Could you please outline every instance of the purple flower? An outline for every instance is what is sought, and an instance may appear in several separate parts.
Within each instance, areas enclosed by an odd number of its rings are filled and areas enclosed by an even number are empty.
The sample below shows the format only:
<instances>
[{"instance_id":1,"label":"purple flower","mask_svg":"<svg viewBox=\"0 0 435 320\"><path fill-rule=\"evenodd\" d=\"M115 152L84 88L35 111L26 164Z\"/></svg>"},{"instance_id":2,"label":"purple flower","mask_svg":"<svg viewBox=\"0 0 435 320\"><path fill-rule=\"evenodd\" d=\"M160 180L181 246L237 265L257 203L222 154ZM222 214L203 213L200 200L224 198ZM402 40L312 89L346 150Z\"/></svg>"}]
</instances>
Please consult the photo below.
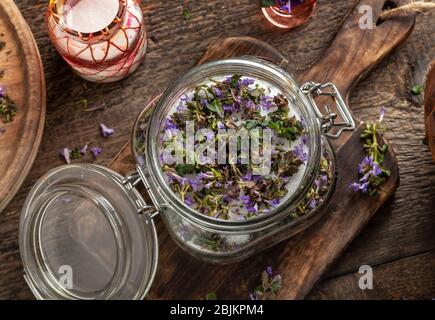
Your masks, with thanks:
<instances>
[{"instance_id":1,"label":"purple flower","mask_svg":"<svg viewBox=\"0 0 435 320\"><path fill-rule=\"evenodd\" d=\"M231 113L235 112L236 110L236 109L235 105L232 105L224 104L223 107L224 112Z\"/></svg>"},{"instance_id":2,"label":"purple flower","mask_svg":"<svg viewBox=\"0 0 435 320\"><path fill-rule=\"evenodd\" d=\"M188 179L188 183L191 187L194 192L200 191L202 190L204 186L202 185L200 180L199 179L195 179L191 178L193 179Z\"/></svg>"},{"instance_id":3,"label":"purple flower","mask_svg":"<svg viewBox=\"0 0 435 320\"><path fill-rule=\"evenodd\" d=\"M226 129L226 127L220 120L217 124L217 128L220 129Z\"/></svg>"},{"instance_id":4,"label":"purple flower","mask_svg":"<svg viewBox=\"0 0 435 320\"><path fill-rule=\"evenodd\" d=\"M321 181L322 185L326 185L328 182L328 176L326 175L321 175Z\"/></svg>"},{"instance_id":5,"label":"purple flower","mask_svg":"<svg viewBox=\"0 0 435 320\"><path fill-rule=\"evenodd\" d=\"M280 199L274 199L270 201L269 204L274 208L278 207L280 203Z\"/></svg>"},{"instance_id":6,"label":"purple flower","mask_svg":"<svg viewBox=\"0 0 435 320\"><path fill-rule=\"evenodd\" d=\"M203 99L200 101L202 106L207 107L209 103L207 99Z\"/></svg>"},{"instance_id":7,"label":"purple flower","mask_svg":"<svg viewBox=\"0 0 435 320\"><path fill-rule=\"evenodd\" d=\"M385 108L382 106L381 108L379 122L382 122L384 118L385 114Z\"/></svg>"},{"instance_id":8,"label":"purple flower","mask_svg":"<svg viewBox=\"0 0 435 320\"><path fill-rule=\"evenodd\" d=\"M214 176L212 172L203 172L199 173L198 177L201 179L210 179L214 178Z\"/></svg>"},{"instance_id":9,"label":"purple flower","mask_svg":"<svg viewBox=\"0 0 435 320\"><path fill-rule=\"evenodd\" d=\"M251 100L248 100L244 102L244 103L246 107L247 108L252 111L255 111L257 108L256 104Z\"/></svg>"},{"instance_id":10,"label":"purple flower","mask_svg":"<svg viewBox=\"0 0 435 320\"><path fill-rule=\"evenodd\" d=\"M222 93L220 89L215 87L214 86L213 91L215 94L219 99L222 98Z\"/></svg>"},{"instance_id":11,"label":"purple flower","mask_svg":"<svg viewBox=\"0 0 435 320\"><path fill-rule=\"evenodd\" d=\"M374 162L373 164L373 168L372 172L373 176L378 176L382 174L382 170L378 164L379 163Z\"/></svg>"},{"instance_id":12,"label":"purple flower","mask_svg":"<svg viewBox=\"0 0 435 320\"><path fill-rule=\"evenodd\" d=\"M80 149L80 154L84 156L87 152L88 146L88 144L85 145L85 146Z\"/></svg>"},{"instance_id":13,"label":"purple flower","mask_svg":"<svg viewBox=\"0 0 435 320\"><path fill-rule=\"evenodd\" d=\"M246 205L250 203L250 197L248 196L239 196L239 200L240 200Z\"/></svg>"},{"instance_id":14,"label":"purple flower","mask_svg":"<svg viewBox=\"0 0 435 320\"><path fill-rule=\"evenodd\" d=\"M195 203L191 196L186 196L184 200L184 203L188 206L190 207Z\"/></svg>"},{"instance_id":15,"label":"purple flower","mask_svg":"<svg viewBox=\"0 0 435 320\"><path fill-rule=\"evenodd\" d=\"M100 126L102 135L104 136L102 137L107 137L111 136L114 132L114 129L107 127L105 124L101 123Z\"/></svg>"},{"instance_id":16,"label":"purple flower","mask_svg":"<svg viewBox=\"0 0 435 320\"><path fill-rule=\"evenodd\" d=\"M180 102L176 109L178 112L183 112L188 110L184 103L182 102Z\"/></svg>"},{"instance_id":17,"label":"purple flower","mask_svg":"<svg viewBox=\"0 0 435 320\"><path fill-rule=\"evenodd\" d=\"M246 173L247 174L241 177L242 179L243 180L248 181L252 181L253 178L252 173L253 172L249 171Z\"/></svg>"},{"instance_id":18,"label":"purple flower","mask_svg":"<svg viewBox=\"0 0 435 320\"><path fill-rule=\"evenodd\" d=\"M2 134L6 132L6 129L2 128L0 128L0 134Z\"/></svg>"},{"instance_id":19,"label":"purple flower","mask_svg":"<svg viewBox=\"0 0 435 320\"><path fill-rule=\"evenodd\" d=\"M360 184L361 183L352 182L354 183L351 183L350 187L354 192L358 192L361 191L363 193L367 193L369 184L369 182L365 182Z\"/></svg>"},{"instance_id":20,"label":"purple flower","mask_svg":"<svg viewBox=\"0 0 435 320\"><path fill-rule=\"evenodd\" d=\"M257 203L253 202L254 203L249 203L249 204L245 206L247 210L249 213L254 214L258 213L258 208Z\"/></svg>"},{"instance_id":21,"label":"purple flower","mask_svg":"<svg viewBox=\"0 0 435 320\"><path fill-rule=\"evenodd\" d=\"M241 80L240 83L243 86L247 86L251 85L255 83L255 80L249 78L245 78Z\"/></svg>"},{"instance_id":22,"label":"purple flower","mask_svg":"<svg viewBox=\"0 0 435 320\"><path fill-rule=\"evenodd\" d=\"M307 134L303 134L305 135L302 135L301 140L304 145L308 144L309 140L309 138Z\"/></svg>"},{"instance_id":23,"label":"purple flower","mask_svg":"<svg viewBox=\"0 0 435 320\"><path fill-rule=\"evenodd\" d=\"M212 141L214 139L215 135L213 131L209 130L205 135L205 136L207 139L207 141Z\"/></svg>"},{"instance_id":24,"label":"purple flower","mask_svg":"<svg viewBox=\"0 0 435 320\"><path fill-rule=\"evenodd\" d=\"M359 163L358 168L358 173L363 175L367 168L370 168L373 164L373 158L369 156L367 156Z\"/></svg>"},{"instance_id":25,"label":"purple flower","mask_svg":"<svg viewBox=\"0 0 435 320\"><path fill-rule=\"evenodd\" d=\"M6 88L4 86L0 86L0 98L2 98L6 97Z\"/></svg>"},{"instance_id":26,"label":"purple flower","mask_svg":"<svg viewBox=\"0 0 435 320\"><path fill-rule=\"evenodd\" d=\"M308 158L308 154L304 152L304 145L302 144L298 144L293 150L294 155L301 161L304 162L306 162Z\"/></svg>"},{"instance_id":27,"label":"purple flower","mask_svg":"<svg viewBox=\"0 0 435 320\"><path fill-rule=\"evenodd\" d=\"M69 164L71 163L70 157L70 153L72 151L68 148L64 148L60 151L60 155L68 165Z\"/></svg>"},{"instance_id":28,"label":"purple flower","mask_svg":"<svg viewBox=\"0 0 435 320\"><path fill-rule=\"evenodd\" d=\"M271 277L272 277L273 273L272 267L270 266L269 265L266 269L266 273Z\"/></svg>"},{"instance_id":29,"label":"purple flower","mask_svg":"<svg viewBox=\"0 0 435 320\"><path fill-rule=\"evenodd\" d=\"M317 203L316 199L312 198L314 199L311 199L309 203L309 207L312 209L315 209L317 207Z\"/></svg>"},{"instance_id":30,"label":"purple flower","mask_svg":"<svg viewBox=\"0 0 435 320\"><path fill-rule=\"evenodd\" d=\"M262 109L264 110L268 110L274 106L273 103L273 97L267 96L263 96L261 99L260 104Z\"/></svg>"},{"instance_id":31,"label":"purple flower","mask_svg":"<svg viewBox=\"0 0 435 320\"><path fill-rule=\"evenodd\" d=\"M99 156L102 152L102 148L98 147L94 147L90 149L90 151L95 158Z\"/></svg>"},{"instance_id":32,"label":"purple flower","mask_svg":"<svg viewBox=\"0 0 435 320\"><path fill-rule=\"evenodd\" d=\"M164 130L168 131L170 130L177 129L177 126L172 120L168 118L169 119L166 119L164 126Z\"/></svg>"}]
</instances>

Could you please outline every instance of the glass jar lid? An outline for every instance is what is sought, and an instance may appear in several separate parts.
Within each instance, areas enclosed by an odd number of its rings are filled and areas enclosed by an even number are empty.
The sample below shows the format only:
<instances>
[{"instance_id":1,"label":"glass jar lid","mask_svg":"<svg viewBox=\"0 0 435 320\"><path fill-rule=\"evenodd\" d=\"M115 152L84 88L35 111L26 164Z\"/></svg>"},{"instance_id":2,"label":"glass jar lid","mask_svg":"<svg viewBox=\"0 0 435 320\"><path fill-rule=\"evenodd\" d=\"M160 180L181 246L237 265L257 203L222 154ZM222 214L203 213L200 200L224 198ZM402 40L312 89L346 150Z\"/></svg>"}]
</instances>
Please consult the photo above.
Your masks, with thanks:
<instances>
[{"instance_id":1,"label":"glass jar lid","mask_svg":"<svg viewBox=\"0 0 435 320\"><path fill-rule=\"evenodd\" d=\"M140 213L146 205L143 199L131 183L118 174L106 168L89 164L63 166L50 171L35 184L25 201L20 222L20 250L25 272L25 278L36 297L40 299L142 299L150 288L157 268L158 247L156 230L153 221Z\"/></svg>"}]
</instances>

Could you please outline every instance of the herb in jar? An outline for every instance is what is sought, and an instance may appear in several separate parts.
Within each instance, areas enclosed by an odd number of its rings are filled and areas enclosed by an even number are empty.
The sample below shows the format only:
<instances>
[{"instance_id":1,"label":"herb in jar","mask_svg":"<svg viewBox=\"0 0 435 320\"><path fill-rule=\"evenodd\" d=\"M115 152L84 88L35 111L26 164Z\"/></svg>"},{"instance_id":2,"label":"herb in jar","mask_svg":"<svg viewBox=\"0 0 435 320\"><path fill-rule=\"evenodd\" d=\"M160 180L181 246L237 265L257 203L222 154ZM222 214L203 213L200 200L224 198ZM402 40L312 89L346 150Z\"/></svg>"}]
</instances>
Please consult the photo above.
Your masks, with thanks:
<instances>
[{"instance_id":1,"label":"herb in jar","mask_svg":"<svg viewBox=\"0 0 435 320\"><path fill-rule=\"evenodd\" d=\"M308 150L304 137L305 131L301 120L292 113L288 99L283 95L262 82L236 75L219 80L210 80L209 83L198 86L182 97L175 109L166 119L161 135L163 151L160 155L163 170L171 188L186 205L208 216L219 219L240 221L265 214L276 208L289 193L288 187L293 177L308 160ZM264 155L270 150L270 164L266 174L260 173L258 159L251 154L251 159L244 143L241 132L247 132L251 138L251 149L254 137L258 138L258 154ZM191 123L198 134L193 142L195 151L189 149L183 141L187 140L190 132L189 123ZM240 151L240 157L233 156L231 144L227 147L226 142L235 141L237 151ZM273 148L266 146L268 131ZM217 153L212 151L218 145ZM203 155L202 151L207 151L207 156Z\"/></svg>"}]
</instances>

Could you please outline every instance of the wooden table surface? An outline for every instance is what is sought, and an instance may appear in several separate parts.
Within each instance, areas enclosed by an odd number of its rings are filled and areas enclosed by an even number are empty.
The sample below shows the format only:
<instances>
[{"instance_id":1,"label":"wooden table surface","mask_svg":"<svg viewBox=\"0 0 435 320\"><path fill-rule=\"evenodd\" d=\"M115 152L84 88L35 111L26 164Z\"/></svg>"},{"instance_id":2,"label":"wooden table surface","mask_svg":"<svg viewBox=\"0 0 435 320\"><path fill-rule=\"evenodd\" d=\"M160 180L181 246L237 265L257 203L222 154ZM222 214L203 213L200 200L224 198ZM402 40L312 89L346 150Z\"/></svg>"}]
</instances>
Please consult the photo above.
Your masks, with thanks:
<instances>
[{"instance_id":1,"label":"wooden table surface","mask_svg":"<svg viewBox=\"0 0 435 320\"><path fill-rule=\"evenodd\" d=\"M47 90L47 117L44 136L35 164L19 193L0 216L0 299L28 299L33 297L23 278L18 245L18 228L20 212L23 202L33 183L44 173L63 163L58 154L62 147L76 147L92 142L105 148L103 154L94 162L106 166L130 137L135 118L147 101L160 92L169 80L193 66L213 39L229 36L249 35L267 41L286 55L293 70L315 63L334 36L344 18L355 2L354 0L319 0L317 14L297 30L283 31L270 26L261 13L258 0L171 1L171 5L155 0L143 0L148 34L148 51L145 63L130 77L120 82L107 85L87 84L88 92L81 93L84 82L72 73L54 50L48 38L44 19L48 0L15 0L33 32L40 50L46 74ZM397 154L400 170L400 185L394 197L375 216L351 245L324 276L308 297L313 299L430 299L435 296L435 166L427 146L422 143L424 137L423 108L423 96L411 96L410 87L423 83L429 64L435 57L435 12L418 16L415 28L408 40L390 55L359 84L351 98L351 106L356 116L361 119L376 118L381 105L386 107L385 125L389 128L387 136ZM358 268L364 264L374 267L374 290L360 290ZM91 106L105 106L104 110L85 112L76 104L80 97L87 97ZM117 133L109 139L101 138L98 127L101 122L115 128ZM191 19L186 21L183 17L183 7L191 10Z\"/></svg>"}]
</instances>

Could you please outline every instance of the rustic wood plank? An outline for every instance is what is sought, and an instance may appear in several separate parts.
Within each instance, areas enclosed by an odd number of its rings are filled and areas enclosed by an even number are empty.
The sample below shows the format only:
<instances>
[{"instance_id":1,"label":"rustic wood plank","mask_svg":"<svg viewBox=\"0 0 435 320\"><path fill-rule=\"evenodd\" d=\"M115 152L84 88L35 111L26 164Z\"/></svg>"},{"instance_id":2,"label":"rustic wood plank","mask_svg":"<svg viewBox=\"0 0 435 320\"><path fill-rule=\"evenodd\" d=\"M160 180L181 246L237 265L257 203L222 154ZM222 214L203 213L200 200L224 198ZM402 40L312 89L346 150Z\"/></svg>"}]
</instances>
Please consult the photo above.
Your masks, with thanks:
<instances>
[{"instance_id":1,"label":"rustic wood plank","mask_svg":"<svg viewBox=\"0 0 435 320\"><path fill-rule=\"evenodd\" d=\"M91 141L104 147L104 155L95 161L106 166L129 138L134 120L147 101L160 92L163 86L173 77L193 66L200 58L209 44L219 38L244 35L254 36L267 42L277 48L289 61L289 70L301 70L319 60L334 37L342 21L356 1L320 0L317 12L304 26L291 31L281 31L269 25L261 15L257 0L239 0L191 1L192 21L183 21L181 5L162 6L160 1L144 1L144 7L149 37L149 48L145 64L132 76L117 84L104 86L90 85L89 102L96 105L105 102L108 109L93 113L84 113L76 107L77 93L82 81L74 76L51 47L44 24L46 1L15 0L33 31L43 59L47 82L48 98L47 123L43 141L34 166L21 190L0 217L0 298L33 298L22 277L22 269L18 249L18 215L25 197L31 185L48 170L63 163L57 157L59 149L64 146L73 146ZM414 84L423 83L428 66L433 58L435 26L432 22L435 17L433 13L417 17L417 24L409 39L390 55L355 88L350 100L355 116L361 119L374 118L383 104L387 110L385 122L389 129L387 137L396 150L400 168L401 183L393 198L371 221L325 276L329 278L355 271L362 264L374 265L427 251L434 247L435 222L434 207L435 168L428 147L421 143L424 136L423 112L421 97L411 96L410 89ZM98 122L104 122L117 128L116 135L107 141L98 136ZM423 284L416 289L414 296L423 298L428 287ZM386 276L383 285L394 287L398 279ZM254 288L259 282L243 284L246 294ZM403 283L407 288L414 287L413 281ZM355 292L349 292L349 298L360 296ZM266 263L275 263L274 258ZM427 275L430 270L422 269Z\"/></svg>"},{"instance_id":2,"label":"rustic wood plank","mask_svg":"<svg viewBox=\"0 0 435 320\"><path fill-rule=\"evenodd\" d=\"M358 283L362 274L357 273L357 269L354 273L344 275L336 278L324 281L321 286L314 288L313 292L306 298L311 299L336 299L340 300L355 299L393 299L397 300L422 299L430 300L434 298L435 286L435 273L433 272L435 263L435 252L427 252L379 265L373 267L373 290L360 290Z\"/></svg>"}]
</instances>

